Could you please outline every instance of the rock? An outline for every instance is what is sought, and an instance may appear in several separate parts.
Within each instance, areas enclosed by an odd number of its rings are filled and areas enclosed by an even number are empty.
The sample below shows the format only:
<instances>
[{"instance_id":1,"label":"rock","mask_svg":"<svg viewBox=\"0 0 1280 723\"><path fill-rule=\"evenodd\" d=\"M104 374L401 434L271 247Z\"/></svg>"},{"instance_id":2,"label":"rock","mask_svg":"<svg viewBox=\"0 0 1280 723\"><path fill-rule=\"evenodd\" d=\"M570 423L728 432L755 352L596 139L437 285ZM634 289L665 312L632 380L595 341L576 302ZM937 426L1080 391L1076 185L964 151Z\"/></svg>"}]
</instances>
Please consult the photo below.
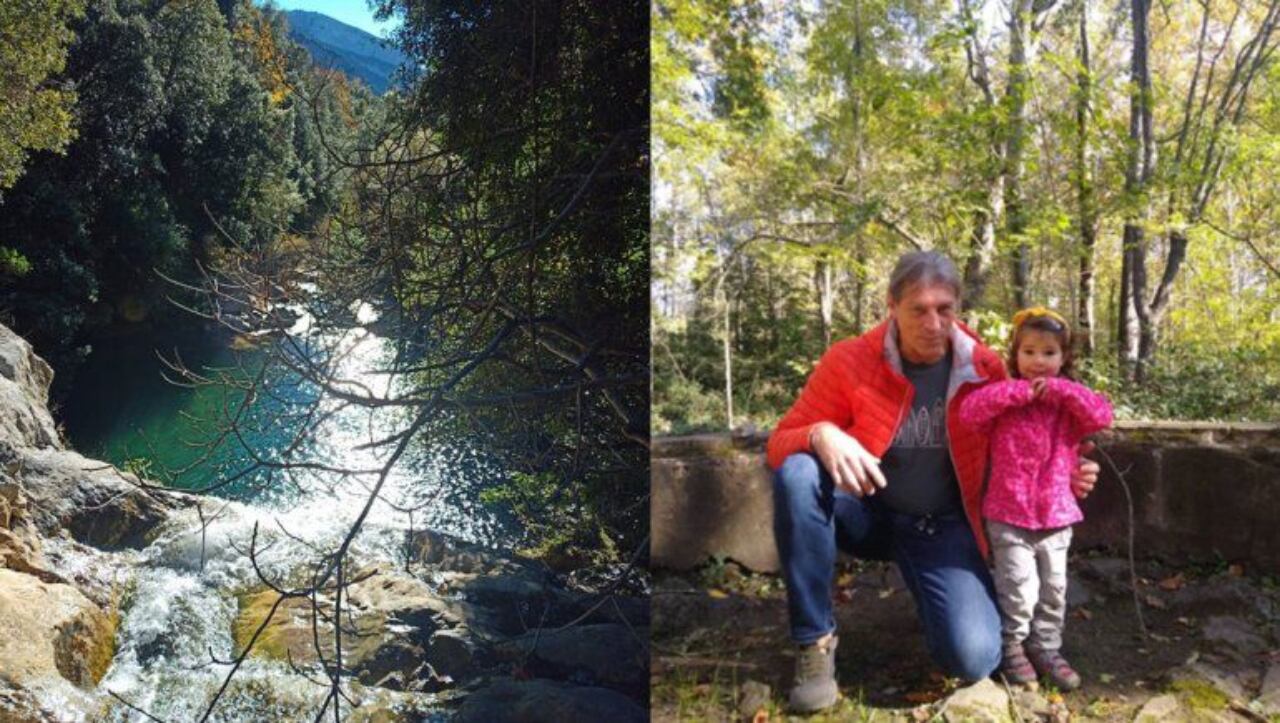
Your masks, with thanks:
<instances>
[{"instance_id":1,"label":"rock","mask_svg":"<svg viewBox=\"0 0 1280 723\"><path fill-rule=\"evenodd\" d=\"M437 570L478 574L483 574L525 566L527 563L507 554L456 538L446 534L428 530L419 530L414 532L409 544L414 562L432 567Z\"/></svg>"},{"instance_id":2,"label":"rock","mask_svg":"<svg viewBox=\"0 0 1280 723\"><path fill-rule=\"evenodd\" d=\"M1256 703L1261 713L1268 717L1280 715L1280 662L1274 662L1269 665L1263 678Z\"/></svg>"},{"instance_id":3,"label":"rock","mask_svg":"<svg viewBox=\"0 0 1280 723\"><path fill-rule=\"evenodd\" d=\"M1248 684L1244 677L1254 674L1251 668L1228 668L1200 659L1167 672L1171 689L1181 691L1191 698L1201 701L1216 701L1220 699L1223 704L1231 700L1246 702L1250 697L1246 691ZM1205 707L1203 704L1195 707Z\"/></svg>"},{"instance_id":4,"label":"rock","mask_svg":"<svg viewBox=\"0 0 1280 723\"><path fill-rule=\"evenodd\" d=\"M1212 616L1206 620L1202 628L1202 636L1213 648L1231 657L1241 660L1257 655L1268 648L1267 641L1255 631L1256 627L1239 617L1229 616Z\"/></svg>"},{"instance_id":5,"label":"rock","mask_svg":"<svg viewBox=\"0 0 1280 723\"><path fill-rule=\"evenodd\" d=\"M136 479L103 462L86 458L74 452L57 449L20 450L22 463L21 484L31 501L33 521L43 534L56 537L64 528L79 542L105 549L144 547L151 533L180 503L175 495L158 491L147 491L137 486Z\"/></svg>"},{"instance_id":6,"label":"rock","mask_svg":"<svg viewBox=\"0 0 1280 723\"><path fill-rule=\"evenodd\" d=\"M512 642L519 652L529 654L529 667L536 676L560 679L568 678L619 689L638 695L646 690L648 682L648 645L636 636L641 636L647 641L647 629L642 628L633 633L631 629L619 624L580 624L561 630L545 630L532 632Z\"/></svg>"},{"instance_id":7,"label":"rock","mask_svg":"<svg viewBox=\"0 0 1280 723\"><path fill-rule=\"evenodd\" d=\"M53 378L53 372L47 363L35 354L30 344L0 324L0 442L8 442L18 447L61 448L61 443L53 420L47 408L49 386Z\"/></svg>"},{"instance_id":8,"label":"rock","mask_svg":"<svg viewBox=\"0 0 1280 723\"><path fill-rule=\"evenodd\" d=\"M605 688L582 686L544 680L517 681L509 679L501 679L496 682L469 695L463 702L454 719L457 723L561 723L567 721L608 721L612 723L641 723L649 719L648 712L633 700L617 692Z\"/></svg>"},{"instance_id":9,"label":"rock","mask_svg":"<svg viewBox=\"0 0 1280 723\"><path fill-rule=\"evenodd\" d=\"M1265 596L1260 594L1246 578L1220 574L1199 582L1187 585L1170 596L1170 604L1181 613L1196 616L1223 615L1237 615L1249 611L1267 617L1273 612L1271 603Z\"/></svg>"},{"instance_id":10,"label":"rock","mask_svg":"<svg viewBox=\"0 0 1280 723\"><path fill-rule=\"evenodd\" d=\"M321 661L316 649L316 637L313 633L313 615L310 599L296 597L283 600L271 614L279 595L272 590L267 589L241 595L238 614L232 627L237 651L245 648L269 613L270 619L255 640L251 656L303 665L317 664ZM385 616L379 611L357 611L354 606L343 609L343 665L357 670L375 656L379 648L395 640L396 635L386 629ZM334 658L332 624L321 620L314 624L322 626L319 637L320 651L326 662ZM319 604L328 610L332 611L332 599L320 598Z\"/></svg>"},{"instance_id":11,"label":"rock","mask_svg":"<svg viewBox=\"0 0 1280 723\"><path fill-rule=\"evenodd\" d=\"M1108 557L1098 557L1096 558L1083 558L1078 560L1077 568L1081 575L1093 580L1103 582L1117 582L1127 587L1129 579L1129 565L1127 559Z\"/></svg>"},{"instance_id":12,"label":"rock","mask_svg":"<svg viewBox=\"0 0 1280 723\"><path fill-rule=\"evenodd\" d=\"M433 633L427 646L426 660L437 673L458 680L465 678L473 670L474 656L474 647L465 634L456 630L440 630Z\"/></svg>"},{"instance_id":13,"label":"rock","mask_svg":"<svg viewBox=\"0 0 1280 723\"><path fill-rule=\"evenodd\" d=\"M1089 588L1086 583L1073 573L1068 572L1068 584L1066 594L1066 604L1069 609L1073 609L1090 603L1093 597Z\"/></svg>"},{"instance_id":14,"label":"rock","mask_svg":"<svg viewBox=\"0 0 1280 723\"><path fill-rule=\"evenodd\" d=\"M105 673L113 654L114 622L72 586L64 584L43 582L33 576L9 570L0 570L0 659L3 663L4 677L20 687L48 676L59 676L85 689L93 688Z\"/></svg>"},{"instance_id":15,"label":"rock","mask_svg":"<svg viewBox=\"0 0 1280 723\"><path fill-rule=\"evenodd\" d=\"M1171 694L1164 694L1152 698L1145 703L1134 718L1134 723L1161 723L1165 721L1175 719L1175 714L1179 712L1181 708L1180 702L1176 696Z\"/></svg>"},{"instance_id":16,"label":"rock","mask_svg":"<svg viewBox=\"0 0 1280 723\"><path fill-rule=\"evenodd\" d=\"M1039 691L1024 687L1012 687L1012 704L1022 717L1022 720L1038 720L1052 717L1052 707L1047 698Z\"/></svg>"},{"instance_id":17,"label":"rock","mask_svg":"<svg viewBox=\"0 0 1280 723\"><path fill-rule=\"evenodd\" d=\"M412 641L401 638L392 640L378 647L354 668L358 681L366 685L386 687L395 690L409 689L417 678L431 678L431 670L424 665L425 654L422 647Z\"/></svg>"},{"instance_id":18,"label":"rock","mask_svg":"<svg viewBox=\"0 0 1280 723\"><path fill-rule=\"evenodd\" d=\"M1003 689L990 679L986 679L956 691L944 702L941 711L943 718L950 723L981 721L986 721L1004 723L1011 720L1009 712L1009 696Z\"/></svg>"},{"instance_id":19,"label":"rock","mask_svg":"<svg viewBox=\"0 0 1280 723\"><path fill-rule=\"evenodd\" d=\"M766 684L753 680L749 680L740 687L738 699L738 713L748 720L753 719L756 713L767 706L771 697L771 688Z\"/></svg>"}]
</instances>

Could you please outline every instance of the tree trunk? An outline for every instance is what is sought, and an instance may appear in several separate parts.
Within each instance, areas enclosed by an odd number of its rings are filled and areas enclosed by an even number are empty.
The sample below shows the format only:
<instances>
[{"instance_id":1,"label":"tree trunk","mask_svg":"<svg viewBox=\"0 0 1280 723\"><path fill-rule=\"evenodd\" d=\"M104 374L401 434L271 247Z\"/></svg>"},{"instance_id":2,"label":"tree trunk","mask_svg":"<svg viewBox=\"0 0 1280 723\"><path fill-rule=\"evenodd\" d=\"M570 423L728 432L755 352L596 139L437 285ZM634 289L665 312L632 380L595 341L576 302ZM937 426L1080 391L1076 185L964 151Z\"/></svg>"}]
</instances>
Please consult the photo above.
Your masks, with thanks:
<instances>
[{"instance_id":1,"label":"tree trunk","mask_svg":"<svg viewBox=\"0 0 1280 723\"><path fill-rule=\"evenodd\" d=\"M1008 122L1005 158L1005 213L1009 240L1016 241L1012 263L1014 303L1019 308L1027 307L1027 287L1029 272L1028 246L1024 237L1027 225L1027 215L1023 199L1022 183L1027 116L1027 97L1029 80L1030 26L1033 15L1032 0L1015 0L1008 25L1010 34L1008 84L1006 92L1006 101Z\"/></svg>"},{"instance_id":2,"label":"tree trunk","mask_svg":"<svg viewBox=\"0 0 1280 723\"><path fill-rule=\"evenodd\" d=\"M1148 60L1150 0L1131 0L1133 43L1131 59L1131 83L1129 137L1129 149L1126 167L1125 192L1133 205L1125 224L1123 244L1123 277L1119 352L1122 374L1141 384L1145 382L1147 369L1141 357L1143 338L1151 345L1155 336L1148 328L1152 321L1151 311L1145 302L1146 282L1146 241L1144 231L1145 221L1149 214L1148 188L1155 164L1155 144L1152 123L1152 94Z\"/></svg>"},{"instance_id":3,"label":"tree trunk","mask_svg":"<svg viewBox=\"0 0 1280 723\"><path fill-rule=\"evenodd\" d=\"M833 272L831 266L824 255L817 260L814 275L816 292L818 297L820 322L824 345L824 349L831 345L834 304L834 295Z\"/></svg>"},{"instance_id":4,"label":"tree trunk","mask_svg":"<svg viewBox=\"0 0 1280 723\"><path fill-rule=\"evenodd\" d=\"M1003 218L1004 206L1004 175L998 174L989 181L986 193L986 208L977 212L970 241L970 253L966 262L964 276L964 292L962 300L962 308L966 310L982 307L989 279L990 266L996 250L996 230Z\"/></svg>"},{"instance_id":5,"label":"tree trunk","mask_svg":"<svg viewBox=\"0 0 1280 723\"><path fill-rule=\"evenodd\" d=\"M723 328L723 342L724 382L726 425L727 430L732 431L734 427L733 392L732 375L732 329L730 307L727 291L725 289L725 276L723 273L717 283L716 295L721 307L724 321Z\"/></svg>"},{"instance_id":6,"label":"tree trunk","mask_svg":"<svg viewBox=\"0 0 1280 723\"><path fill-rule=\"evenodd\" d=\"M860 232L856 239L856 267L854 271L854 332L857 336L864 332L864 309L865 279L866 257L865 242Z\"/></svg>"},{"instance_id":7,"label":"tree trunk","mask_svg":"<svg viewBox=\"0 0 1280 723\"><path fill-rule=\"evenodd\" d=\"M1077 321L1080 356L1085 359L1091 358L1094 351L1094 297L1095 291L1094 268L1094 253L1097 239L1098 223L1093 184L1092 168L1093 156L1090 142L1089 121L1092 99L1092 85L1090 52L1088 32L1089 0L1082 0L1079 28L1079 69L1077 79L1078 94L1076 111L1077 131L1076 166L1081 249L1078 284Z\"/></svg>"}]
</instances>

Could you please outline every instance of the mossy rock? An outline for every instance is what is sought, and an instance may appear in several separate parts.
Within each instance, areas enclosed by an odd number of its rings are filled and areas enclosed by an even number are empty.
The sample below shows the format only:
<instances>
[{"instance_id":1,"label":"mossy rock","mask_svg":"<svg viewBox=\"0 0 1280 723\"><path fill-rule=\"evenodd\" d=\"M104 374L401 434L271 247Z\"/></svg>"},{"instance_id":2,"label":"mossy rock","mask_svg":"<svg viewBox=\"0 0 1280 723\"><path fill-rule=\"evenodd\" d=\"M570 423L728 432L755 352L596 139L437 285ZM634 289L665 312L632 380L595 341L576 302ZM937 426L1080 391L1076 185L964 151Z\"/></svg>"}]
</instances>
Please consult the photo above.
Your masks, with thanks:
<instances>
[{"instance_id":1,"label":"mossy rock","mask_svg":"<svg viewBox=\"0 0 1280 723\"><path fill-rule=\"evenodd\" d=\"M1203 680L1188 678L1179 678L1171 682L1168 689L1175 694L1191 708L1203 710L1225 710L1230 704L1230 697L1212 684Z\"/></svg>"},{"instance_id":2,"label":"mossy rock","mask_svg":"<svg viewBox=\"0 0 1280 723\"><path fill-rule=\"evenodd\" d=\"M232 632L237 652L246 648L256 632L270 614L272 618L255 641L251 656L284 662L289 661L299 664L312 664L320 662L316 649L316 636L313 632L313 619L317 629L321 652L326 662L334 657L333 625L322 617L313 615L310 598L287 598L276 607L279 594L269 589L258 589L244 592L237 596L238 610ZM343 646L343 666L355 666L371 656L386 640L386 616L377 612L363 612L350 615L344 609ZM331 605L330 601L321 599L321 604L327 607Z\"/></svg>"}]
</instances>

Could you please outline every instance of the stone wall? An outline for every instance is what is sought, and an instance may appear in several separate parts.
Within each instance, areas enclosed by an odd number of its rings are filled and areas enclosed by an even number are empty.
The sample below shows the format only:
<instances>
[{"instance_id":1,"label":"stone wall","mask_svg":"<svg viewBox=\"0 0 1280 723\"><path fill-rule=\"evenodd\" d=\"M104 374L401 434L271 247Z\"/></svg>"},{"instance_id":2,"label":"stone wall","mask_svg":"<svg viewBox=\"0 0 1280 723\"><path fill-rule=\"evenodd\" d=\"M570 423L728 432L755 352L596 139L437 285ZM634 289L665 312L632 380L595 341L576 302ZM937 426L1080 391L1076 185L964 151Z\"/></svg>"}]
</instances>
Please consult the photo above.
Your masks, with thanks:
<instances>
[{"instance_id":1,"label":"stone wall","mask_svg":"<svg viewBox=\"0 0 1280 723\"><path fill-rule=\"evenodd\" d=\"M1076 528L1076 548L1110 545L1125 550L1129 527L1125 493L1107 456L1127 481L1134 500L1135 538L1137 555L1184 559L1241 561L1260 569L1280 573L1280 424L1224 424L1169 422L1120 422L1098 437L1103 472L1096 491L1082 505L1086 519ZM700 435L656 438L652 454L652 565L685 570L713 557L730 558L756 571L775 571L778 564L773 536L771 477L762 455L767 436Z\"/></svg>"}]
</instances>

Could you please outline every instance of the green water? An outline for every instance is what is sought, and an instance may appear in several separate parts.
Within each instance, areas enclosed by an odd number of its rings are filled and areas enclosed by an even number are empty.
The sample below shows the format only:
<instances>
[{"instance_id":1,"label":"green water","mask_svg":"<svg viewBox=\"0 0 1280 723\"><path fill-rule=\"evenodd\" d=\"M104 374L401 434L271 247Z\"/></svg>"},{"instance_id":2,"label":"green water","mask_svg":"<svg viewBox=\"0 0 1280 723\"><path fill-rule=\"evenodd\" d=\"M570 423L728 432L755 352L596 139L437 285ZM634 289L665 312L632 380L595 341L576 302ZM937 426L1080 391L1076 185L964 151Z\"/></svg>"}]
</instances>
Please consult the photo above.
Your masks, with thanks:
<instances>
[{"instance_id":1,"label":"green water","mask_svg":"<svg viewBox=\"0 0 1280 723\"><path fill-rule=\"evenodd\" d=\"M251 450L265 459L278 459L300 428L300 407L316 393L283 373L269 374L265 389L240 411L245 392L218 385L183 387L165 380L176 377L157 354L172 360L177 354L188 368L209 375L238 368L255 374L268 356L262 351L234 351L225 336L196 324L179 332L137 334L97 343L75 379L67 402L56 412L74 449L92 458L101 459L176 488L200 490L218 485L210 494L268 506L287 506L336 482L315 474L297 475L253 468ZM508 515L480 504L479 493L502 474L491 460L463 442L411 449L387 482L392 501L405 506L431 499L431 505L416 517L417 523L478 541L493 543L512 539L517 530ZM353 451L360 443L403 427L404 411L391 409L375 414L338 415L313 428L293 458L339 466L375 467L380 461L376 454ZM363 369L379 365L381 341L369 336L355 365ZM229 436L213 447L229 415L241 414L240 437Z\"/></svg>"}]
</instances>

